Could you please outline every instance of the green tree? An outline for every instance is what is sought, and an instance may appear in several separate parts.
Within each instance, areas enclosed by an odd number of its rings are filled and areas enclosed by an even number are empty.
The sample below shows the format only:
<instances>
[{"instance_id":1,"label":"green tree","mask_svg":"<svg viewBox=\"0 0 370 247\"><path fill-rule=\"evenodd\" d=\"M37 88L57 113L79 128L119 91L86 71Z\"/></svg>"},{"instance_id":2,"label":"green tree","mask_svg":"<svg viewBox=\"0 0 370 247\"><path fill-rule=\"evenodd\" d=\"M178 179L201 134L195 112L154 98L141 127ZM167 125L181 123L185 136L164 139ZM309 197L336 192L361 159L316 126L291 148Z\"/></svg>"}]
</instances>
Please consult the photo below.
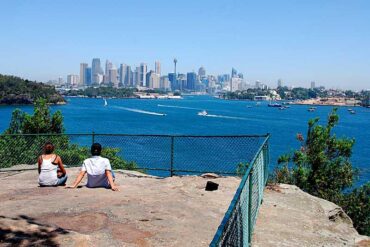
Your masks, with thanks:
<instances>
[{"instance_id":1,"label":"green tree","mask_svg":"<svg viewBox=\"0 0 370 247\"><path fill-rule=\"evenodd\" d=\"M331 132L339 120L339 118L334 108L328 118L327 124L324 126L318 124L319 118L310 120L308 124L308 130L306 140L301 133L297 135L297 139L302 146L291 154L286 154L279 157L278 162L279 166L274 170L272 177L273 182L294 184L310 194L333 202L343 207L343 208L352 219L356 228L360 233L369 235L370 224L369 220L370 210L370 183L349 193L343 193L351 188L358 171L353 168L350 160L354 143L354 139L344 138L339 138Z\"/></svg>"}]
</instances>

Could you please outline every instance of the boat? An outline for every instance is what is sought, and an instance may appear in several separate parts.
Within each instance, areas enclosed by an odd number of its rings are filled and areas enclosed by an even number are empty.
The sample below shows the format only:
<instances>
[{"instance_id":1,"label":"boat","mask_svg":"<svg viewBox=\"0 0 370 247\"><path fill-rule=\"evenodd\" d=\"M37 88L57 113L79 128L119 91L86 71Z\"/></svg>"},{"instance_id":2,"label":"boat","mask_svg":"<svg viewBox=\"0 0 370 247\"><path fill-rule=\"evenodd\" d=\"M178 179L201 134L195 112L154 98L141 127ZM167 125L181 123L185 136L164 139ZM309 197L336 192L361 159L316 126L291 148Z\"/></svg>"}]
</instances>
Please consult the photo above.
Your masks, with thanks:
<instances>
[{"instance_id":1,"label":"boat","mask_svg":"<svg viewBox=\"0 0 370 247\"><path fill-rule=\"evenodd\" d=\"M104 106L107 106L108 104L106 99L104 99Z\"/></svg>"},{"instance_id":2,"label":"boat","mask_svg":"<svg viewBox=\"0 0 370 247\"><path fill-rule=\"evenodd\" d=\"M352 110L348 112L350 112L350 114L355 114L357 113L353 110Z\"/></svg>"},{"instance_id":3,"label":"boat","mask_svg":"<svg viewBox=\"0 0 370 247\"><path fill-rule=\"evenodd\" d=\"M316 107L311 107L307 110L310 112L314 112L316 109Z\"/></svg>"},{"instance_id":4,"label":"boat","mask_svg":"<svg viewBox=\"0 0 370 247\"><path fill-rule=\"evenodd\" d=\"M207 111L203 110L204 111L198 112L199 117L200 116L207 116L208 115Z\"/></svg>"},{"instance_id":5,"label":"boat","mask_svg":"<svg viewBox=\"0 0 370 247\"><path fill-rule=\"evenodd\" d=\"M280 108L283 106L281 104L277 103L270 103L269 102L268 107L276 107Z\"/></svg>"},{"instance_id":6,"label":"boat","mask_svg":"<svg viewBox=\"0 0 370 247\"><path fill-rule=\"evenodd\" d=\"M348 108L349 113L350 112L354 110L352 108Z\"/></svg>"}]
</instances>

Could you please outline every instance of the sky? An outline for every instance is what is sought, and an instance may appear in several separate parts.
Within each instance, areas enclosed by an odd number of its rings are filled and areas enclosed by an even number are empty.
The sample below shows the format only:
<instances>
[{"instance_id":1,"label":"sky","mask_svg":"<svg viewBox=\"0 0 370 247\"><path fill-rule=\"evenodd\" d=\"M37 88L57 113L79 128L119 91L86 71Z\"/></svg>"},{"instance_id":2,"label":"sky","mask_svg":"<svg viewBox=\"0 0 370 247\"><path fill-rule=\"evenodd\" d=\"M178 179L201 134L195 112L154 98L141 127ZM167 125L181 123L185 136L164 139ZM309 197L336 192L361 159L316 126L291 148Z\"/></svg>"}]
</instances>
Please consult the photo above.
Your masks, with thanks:
<instances>
[{"instance_id":1,"label":"sky","mask_svg":"<svg viewBox=\"0 0 370 247\"><path fill-rule=\"evenodd\" d=\"M263 0L259 1L237 0L142 0L138 1L122 0L0 0L0 73L15 75L32 80L45 81L79 73L79 65L82 61L90 64L93 57L101 58L103 66L107 58L117 66L122 62L134 67L143 62L148 64L149 69L154 69L154 63L157 59L162 65L162 73L173 72L173 58L178 58L177 68L179 72L197 71L203 65L209 75L231 73L232 66L242 73L250 84L258 80L272 86L277 86L277 80L281 78L284 85L309 87L312 80L318 85L333 88L358 90L370 88L370 0Z\"/></svg>"}]
</instances>

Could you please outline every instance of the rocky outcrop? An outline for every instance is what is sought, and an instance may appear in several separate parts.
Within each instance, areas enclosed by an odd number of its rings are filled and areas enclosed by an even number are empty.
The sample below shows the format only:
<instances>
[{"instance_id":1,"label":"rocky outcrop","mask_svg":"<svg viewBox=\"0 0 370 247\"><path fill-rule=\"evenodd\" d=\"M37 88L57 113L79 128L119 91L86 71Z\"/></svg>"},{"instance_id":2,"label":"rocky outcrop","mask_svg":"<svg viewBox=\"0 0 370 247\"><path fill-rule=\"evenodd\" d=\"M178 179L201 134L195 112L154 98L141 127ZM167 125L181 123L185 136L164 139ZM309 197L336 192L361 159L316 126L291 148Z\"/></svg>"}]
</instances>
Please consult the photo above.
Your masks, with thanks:
<instances>
[{"instance_id":1,"label":"rocky outcrop","mask_svg":"<svg viewBox=\"0 0 370 247\"><path fill-rule=\"evenodd\" d=\"M268 186L265 191L263 202L260 209L254 232L253 241L253 246L297 246L301 247L308 246L370 246L370 238L359 235L353 227L352 221L340 207L333 203L310 195L304 192L297 187L292 185L280 184L281 185Z\"/></svg>"}]
</instances>

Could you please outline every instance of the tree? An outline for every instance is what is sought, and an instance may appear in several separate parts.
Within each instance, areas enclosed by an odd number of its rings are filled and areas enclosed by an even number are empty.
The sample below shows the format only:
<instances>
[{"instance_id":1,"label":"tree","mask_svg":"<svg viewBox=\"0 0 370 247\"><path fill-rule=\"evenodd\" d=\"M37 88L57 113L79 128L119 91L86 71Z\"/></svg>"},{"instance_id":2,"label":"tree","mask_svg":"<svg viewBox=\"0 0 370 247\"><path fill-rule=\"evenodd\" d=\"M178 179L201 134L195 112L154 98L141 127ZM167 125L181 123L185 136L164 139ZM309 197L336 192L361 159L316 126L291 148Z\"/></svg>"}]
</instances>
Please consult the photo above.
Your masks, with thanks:
<instances>
[{"instance_id":1,"label":"tree","mask_svg":"<svg viewBox=\"0 0 370 247\"><path fill-rule=\"evenodd\" d=\"M37 134L41 133L48 134L59 134L64 132L63 121L63 117L60 111L57 111L53 114L50 113L50 110L45 99L40 98L35 101L34 106L34 111L33 115L25 113L18 109L13 112L11 121L9 127L5 132L7 134Z\"/></svg>"},{"instance_id":2,"label":"tree","mask_svg":"<svg viewBox=\"0 0 370 247\"><path fill-rule=\"evenodd\" d=\"M308 130L306 140L302 134L297 134L297 140L301 143L301 147L292 154L286 154L279 157L278 164L283 165L276 168L272 177L272 182L295 184L303 190L313 195L333 202L343 207L343 208L352 219L357 230L362 234L369 234L370 224L369 216L370 214L370 183L349 193L348 193L358 172L353 168L350 160L354 143L354 139L344 138L339 138L331 132L339 120L339 118L334 108L328 118L326 126L318 125L319 118L310 120L308 124Z\"/></svg>"}]
</instances>

